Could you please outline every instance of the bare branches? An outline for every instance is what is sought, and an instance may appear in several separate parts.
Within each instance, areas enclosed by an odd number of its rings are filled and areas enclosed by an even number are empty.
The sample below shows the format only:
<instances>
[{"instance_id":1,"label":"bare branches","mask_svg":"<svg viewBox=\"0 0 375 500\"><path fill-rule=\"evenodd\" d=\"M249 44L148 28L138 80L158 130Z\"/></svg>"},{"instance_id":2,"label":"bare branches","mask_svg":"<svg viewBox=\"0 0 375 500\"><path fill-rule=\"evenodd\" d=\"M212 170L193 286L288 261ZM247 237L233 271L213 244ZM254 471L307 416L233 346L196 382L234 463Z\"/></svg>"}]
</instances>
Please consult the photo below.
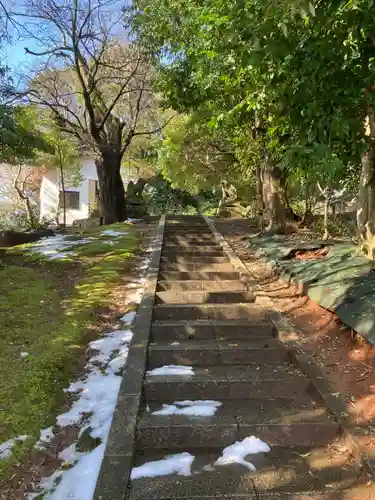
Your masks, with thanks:
<instances>
[{"instance_id":1,"label":"bare branches","mask_svg":"<svg viewBox=\"0 0 375 500\"><path fill-rule=\"evenodd\" d=\"M72 51L72 49L65 46L62 46L44 51L38 51L38 52L25 47L25 52L31 55L38 56L52 55L64 57L69 57L63 52L66 51Z\"/></svg>"},{"instance_id":2,"label":"bare branches","mask_svg":"<svg viewBox=\"0 0 375 500\"><path fill-rule=\"evenodd\" d=\"M142 131L134 133L134 136L145 135L149 135L157 133L163 130L171 121L177 115L173 115L160 126L158 128L151 130L146 131Z\"/></svg>"}]
</instances>

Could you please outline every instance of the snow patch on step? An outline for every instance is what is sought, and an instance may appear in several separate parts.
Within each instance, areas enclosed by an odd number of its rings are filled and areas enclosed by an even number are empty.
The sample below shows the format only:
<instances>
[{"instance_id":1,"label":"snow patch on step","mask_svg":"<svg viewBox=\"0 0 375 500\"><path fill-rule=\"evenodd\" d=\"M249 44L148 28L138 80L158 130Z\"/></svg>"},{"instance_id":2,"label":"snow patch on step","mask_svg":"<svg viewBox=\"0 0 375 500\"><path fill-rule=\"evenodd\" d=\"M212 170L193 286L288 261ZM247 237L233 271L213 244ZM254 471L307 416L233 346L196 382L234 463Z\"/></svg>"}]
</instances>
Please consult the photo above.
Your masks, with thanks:
<instances>
[{"instance_id":1,"label":"snow patch on step","mask_svg":"<svg viewBox=\"0 0 375 500\"><path fill-rule=\"evenodd\" d=\"M251 471L257 470L252 463L245 460L246 456L253 454L269 452L271 449L268 444L253 436L249 436L241 441L237 441L233 444L223 449L222 456L217 459L213 464L207 464L199 470L194 471L194 475L203 472L214 472L217 466L223 466L236 463L244 466ZM131 480L135 480L141 478L151 478L175 474L185 476L191 476L192 472L191 468L195 457L187 452L178 454L170 455L160 460L148 462L140 466L133 468L131 472ZM181 402L186 403L186 407L189 407L191 401Z\"/></svg>"},{"instance_id":2,"label":"snow patch on step","mask_svg":"<svg viewBox=\"0 0 375 500\"><path fill-rule=\"evenodd\" d=\"M157 477L175 474L185 476L192 476L191 467L195 457L187 452L183 453L168 456L161 460L148 462L138 467L134 467L131 472L131 480L148 477Z\"/></svg>"},{"instance_id":3,"label":"snow patch on step","mask_svg":"<svg viewBox=\"0 0 375 500\"><path fill-rule=\"evenodd\" d=\"M224 449L221 457L218 458L214 464L219 466L231 464L236 463L243 465L252 471L256 470L255 466L250 462L246 461L245 458L247 455L261 453L263 452L268 453L271 449L268 444L262 441L258 438L254 436L250 436L241 441L237 441L233 444L225 448Z\"/></svg>"},{"instance_id":4,"label":"snow patch on step","mask_svg":"<svg viewBox=\"0 0 375 500\"><path fill-rule=\"evenodd\" d=\"M172 405L163 404L162 409L152 412L152 415L156 415L163 416L172 415L199 416L214 416L217 410L222 404L221 402L209 400L202 400L194 401L187 400L183 401L175 401Z\"/></svg>"},{"instance_id":5,"label":"snow patch on step","mask_svg":"<svg viewBox=\"0 0 375 500\"><path fill-rule=\"evenodd\" d=\"M147 370L147 375L155 376L170 375L190 376L194 375L193 367L191 366L179 365L164 365L164 366L156 368L152 370Z\"/></svg>"}]
</instances>

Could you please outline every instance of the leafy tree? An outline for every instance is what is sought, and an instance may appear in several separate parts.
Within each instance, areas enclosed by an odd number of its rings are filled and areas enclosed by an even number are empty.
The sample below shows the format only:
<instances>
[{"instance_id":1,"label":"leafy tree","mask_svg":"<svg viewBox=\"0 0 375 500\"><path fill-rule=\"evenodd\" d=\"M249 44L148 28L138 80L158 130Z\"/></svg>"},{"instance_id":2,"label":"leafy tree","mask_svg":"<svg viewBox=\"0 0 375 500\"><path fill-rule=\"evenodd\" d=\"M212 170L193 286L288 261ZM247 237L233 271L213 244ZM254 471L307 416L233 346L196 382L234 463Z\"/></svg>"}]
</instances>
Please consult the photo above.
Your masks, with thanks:
<instances>
[{"instance_id":1,"label":"leafy tree","mask_svg":"<svg viewBox=\"0 0 375 500\"><path fill-rule=\"evenodd\" d=\"M170 181L173 187L183 189L193 194L197 194L201 191L215 187L218 188L223 180L234 182L232 165L237 162L235 155L230 149L230 144L222 138L215 137L215 130L211 129L205 121L201 121L198 116L187 116L181 115L170 123L165 130L165 137L158 153L158 166L166 179Z\"/></svg>"},{"instance_id":2,"label":"leafy tree","mask_svg":"<svg viewBox=\"0 0 375 500\"><path fill-rule=\"evenodd\" d=\"M23 106L12 107L7 105L0 106L0 162L15 164L21 164L34 159L37 155L38 151L48 149L48 145L44 138L42 132L36 128L36 110L29 107Z\"/></svg>"},{"instance_id":3,"label":"leafy tree","mask_svg":"<svg viewBox=\"0 0 375 500\"><path fill-rule=\"evenodd\" d=\"M235 131L243 127L245 136L249 137L250 130L260 163L253 171L257 174L258 194L262 193L271 224L276 230L283 230L287 205L286 188L290 179L301 178L306 186L315 185L318 180L327 186L351 173L364 153L361 189L362 209L359 224L363 238L371 238L375 205L371 200L373 180L373 95L375 42L373 38L374 8L371 2L326 2L315 5L308 1L272 3L256 0L230 3L219 0L187 2L183 0L139 0L137 18L138 31L144 44L153 50L160 69L160 87L170 103L178 110L186 112L209 107L218 128L235 123ZM368 128L363 124L367 116Z\"/></svg>"}]
</instances>

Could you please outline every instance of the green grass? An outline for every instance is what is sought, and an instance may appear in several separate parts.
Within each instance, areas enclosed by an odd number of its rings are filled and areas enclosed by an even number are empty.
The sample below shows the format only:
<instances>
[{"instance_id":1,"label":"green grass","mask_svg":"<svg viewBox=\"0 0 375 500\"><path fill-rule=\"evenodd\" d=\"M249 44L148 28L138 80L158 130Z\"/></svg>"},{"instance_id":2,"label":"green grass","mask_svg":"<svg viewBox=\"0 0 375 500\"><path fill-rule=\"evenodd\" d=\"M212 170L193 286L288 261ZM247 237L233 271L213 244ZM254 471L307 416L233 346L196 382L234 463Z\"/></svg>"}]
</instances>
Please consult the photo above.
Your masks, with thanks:
<instances>
[{"instance_id":1,"label":"green grass","mask_svg":"<svg viewBox=\"0 0 375 500\"><path fill-rule=\"evenodd\" d=\"M78 246L73 250L77 255L68 259L49 261L37 254L31 254L25 246L8 250L3 266L0 265L0 363L2 374L0 378L0 443L12 437L27 434L34 439L38 437L39 430L53 424L56 413L63 401L63 390L77 373L77 363L86 345L88 328L96 322L95 310L109 305L111 300L109 292L112 286L119 282L127 260L138 247L137 231L130 225L121 224L109 226L114 230L126 228L127 234L115 240L114 246L103 244L99 238L86 245ZM19 446L12 459L0 461L0 475L5 474L11 464L30 442ZM28 352L29 356L22 358L20 352ZM106 241L112 237L105 235Z\"/></svg>"}]
</instances>

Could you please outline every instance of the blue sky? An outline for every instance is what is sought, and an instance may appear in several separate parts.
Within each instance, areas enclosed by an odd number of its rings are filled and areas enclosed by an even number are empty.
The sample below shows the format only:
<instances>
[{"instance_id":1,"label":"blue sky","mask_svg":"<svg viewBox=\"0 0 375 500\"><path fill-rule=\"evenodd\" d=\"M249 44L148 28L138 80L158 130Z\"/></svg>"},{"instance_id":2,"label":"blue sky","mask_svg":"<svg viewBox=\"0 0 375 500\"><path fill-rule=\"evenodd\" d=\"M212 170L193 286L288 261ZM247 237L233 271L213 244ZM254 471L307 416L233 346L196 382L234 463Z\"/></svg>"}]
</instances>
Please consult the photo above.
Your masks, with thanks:
<instances>
[{"instance_id":1,"label":"blue sky","mask_svg":"<svg viewBox=\"0 0 375 500\"><path fill-rule=\"evenodd\" d=\"M17 40L12 43L6 45L5 50L5 54L7 65L11 68L12 72L21 69L21 66L30 62L32 56L25 54L24 48L25 46L30 44L24 40Z\"/></svg>"},{"instance_id":2,"label":"blue sky","mask_svg":"<svg viewBox=\"0 0 375 500\"><path fill-rule=\"evenodd\" d=\"M40 49L36 42L27 35L26 31L21 28L25 22L25 18L21 17L15 18L16 26L12 26L12 24L8 23L9 33L11 38L10 42L3 44L2 53L5 57L7 65L11 70L12 72L16 73L19 71L25 71L25 67L30 66L36 58L25 53L25 46L33 50L37 50ZM24 11L24 7L22 5L22 0L5 0L4 2L7 8L11 12L20 12Z\"/></svg>"}]
</instances>

